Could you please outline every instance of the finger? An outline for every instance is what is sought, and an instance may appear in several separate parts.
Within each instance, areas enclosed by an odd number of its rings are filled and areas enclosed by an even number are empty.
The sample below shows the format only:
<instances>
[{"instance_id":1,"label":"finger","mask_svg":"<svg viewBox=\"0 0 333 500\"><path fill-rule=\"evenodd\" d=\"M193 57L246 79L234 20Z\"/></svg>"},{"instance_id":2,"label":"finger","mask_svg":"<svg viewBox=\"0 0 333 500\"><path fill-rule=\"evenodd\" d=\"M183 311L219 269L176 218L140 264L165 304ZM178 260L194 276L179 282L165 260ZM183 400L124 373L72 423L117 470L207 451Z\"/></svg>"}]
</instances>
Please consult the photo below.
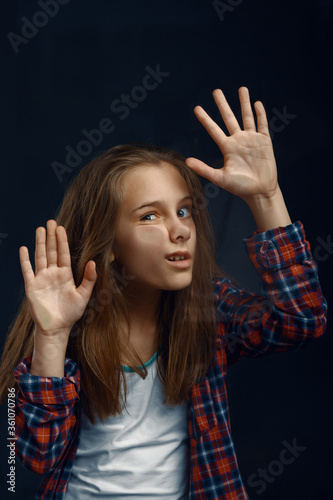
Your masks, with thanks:
<instances>
[{"instance_id":1,"label":"finger","mask_svg":"<svg viewBox=\"0 0 333 500\"><path fill-rule=\"evenodd\" d=\"M29 285L29 284L35 277L35 275L33 271L29 257L28 247L23 246L19 248L19 255L21 268L25 284L26 290Z\"/></svg>"},{"instance_id":2,"label":"finger","mask_svg":"<svg viewBox=\"0 0 333 500\"><path fill-rule=\"evenodd\" d=\"M57 226L56 231L57 240L58 248L58 266L61 267L71 267L71 260L68 242L67 235L65 228L62 226Z\"/></svg>"},{"instance_id":3,"label":"finger","mask_svg":"<svg viewBox=\"0 0 333 500\"><path fill-rule=\"evenodd\" d=\"M270 137L270 135L267 117L265 109L263 103L260 101L256 101L254 104L255 109L257 118L258 130L258 132L269 137Z\"/></svg>"},{"instance_id":4,"label":"finger","mask_svg":"<svg viewBox=\"0 0 333 500\"><path fill-rule=\"evenodd\" d=\"M217 170L209 166L200 160L192 157L190 157L185 160L186 165L194 171L199 175L205 178L218 185L217 182L217 175L221 176L222 169Z\"/></svg>"},{"instance_id":5,"label":"finger","mask_svg":"<svg viewBox=\"0 0 333 500\"><path fill-rule=\"evenodd\" d=\"M46 236L46 231L44 227L38 227L36 230L35 259L35 272L37 276L38 272L47 267L46 254L45 244Z\"/></svg>"},{"instance_id":6,"label":"finger","mask_svg":"<svg viewBox=\"0 0 333 500\"><path fill-rule=\"evenodd\" d=\"M217 105L222 116L224 122L230 134L234 133L241 130L237 120L228 103L221 89L215 89L213 93L214 98Z\"/></svg>"},{"instance_id":7,"label":"finger","mask_svg":"<svg viewBox=\"0 0 333 500\"><path fill-rule=\"evenodd\" d=\"M201 106L195 106L194 111L196 116L200 122L204 127L208 133L217 144L221 143L221 141L227 137L226 134L222 130L211 118Z\"/></svg>"},{"instance_id":8,"label":"finger","mask_svg":"<svg viewBox=\"0 0 333 500\"><path fill-rule=\"evenodd\" d=\"M47 236L46 249L47 263L47 267L53 267L57 266L57 240L55 232L56 230L57 225L56 221L55 221L51 219L47 221Z\"/></svg>"},{"instance_id":9,"label":"finger","mask_svg":"<svg viewBox=\"0 0 333 500\"><path fill-rule=\"evenodd\" d=\"M248 88L242 86L239 90L239 96L241 104L241 108L242 118L244 130L249 130L256 131L256 126L250 100L249 92Z\"/></svg>"}]
</instances>

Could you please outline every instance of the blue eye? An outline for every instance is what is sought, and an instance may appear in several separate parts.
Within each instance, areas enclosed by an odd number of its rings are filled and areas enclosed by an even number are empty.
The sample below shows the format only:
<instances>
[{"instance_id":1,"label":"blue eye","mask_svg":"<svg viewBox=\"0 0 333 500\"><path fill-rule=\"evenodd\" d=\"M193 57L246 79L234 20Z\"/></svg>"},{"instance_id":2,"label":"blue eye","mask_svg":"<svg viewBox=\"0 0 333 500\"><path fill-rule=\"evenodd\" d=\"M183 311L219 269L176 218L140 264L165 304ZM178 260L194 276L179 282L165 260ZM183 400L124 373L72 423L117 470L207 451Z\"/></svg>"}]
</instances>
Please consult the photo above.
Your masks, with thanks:
<instances>
[{"instance_id":1,"label":"blue eye","mask_svg":"<svg viewBox=\"0 0 333 500\"><path fill-rule=\"evenodd\" d=\"M183 207L178 211L184 211L184 209L187 210L188 214L187 216L190 216L191 214L191 207L189 206L185 206L187 207ZM186 216L187 215L183 216L186 217Z\"/></svg>"},{"instance_id":2,"label":"blue eye","mask_svg":"<svg viewBox=\"0 0 333 500\"><path fill-rule=\"evenodd\" d=\"M140 220L152 220L150 219L146 219L146 217L148 217L152 215L156 215L152 213L151 213L149 214L148 214L142 217Z\"/></svg>"}]
</instances>

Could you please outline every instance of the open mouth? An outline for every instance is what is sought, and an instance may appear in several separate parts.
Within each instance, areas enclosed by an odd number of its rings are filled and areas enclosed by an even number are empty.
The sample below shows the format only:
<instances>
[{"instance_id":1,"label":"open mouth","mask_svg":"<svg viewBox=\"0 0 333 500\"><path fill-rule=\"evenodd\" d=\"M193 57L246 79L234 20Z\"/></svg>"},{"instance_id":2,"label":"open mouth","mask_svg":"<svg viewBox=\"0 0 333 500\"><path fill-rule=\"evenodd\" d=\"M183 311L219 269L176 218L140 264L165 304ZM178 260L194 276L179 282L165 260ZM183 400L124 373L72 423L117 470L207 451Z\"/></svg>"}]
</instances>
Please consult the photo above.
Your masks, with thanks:
<instances>
[{"instance_id":1,"label":"open mouth","mask_svg":"<svg viewBox=\"0 0 333 500\"><path fill-rule=\"evenodd\" d=\"M184 256L175 256L167 258L167 260L174 261L186 260L186 257Z\"/></svg>"}]
</instances>

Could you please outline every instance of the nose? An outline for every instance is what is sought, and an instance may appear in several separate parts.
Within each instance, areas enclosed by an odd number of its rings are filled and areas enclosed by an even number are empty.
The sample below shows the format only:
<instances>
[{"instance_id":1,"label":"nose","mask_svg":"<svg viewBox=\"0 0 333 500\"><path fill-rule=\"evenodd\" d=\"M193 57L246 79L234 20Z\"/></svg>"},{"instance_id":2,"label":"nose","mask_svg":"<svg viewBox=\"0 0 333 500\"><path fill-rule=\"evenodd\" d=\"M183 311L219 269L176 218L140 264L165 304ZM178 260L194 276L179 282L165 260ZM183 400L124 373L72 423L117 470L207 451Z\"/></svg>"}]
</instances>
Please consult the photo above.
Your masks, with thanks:
<instances>
[{"instance_id":1,"label":"nose","mask_svg":"<svg viewBox=\"0 0 333 500\"><path fill-rule=\"evenodd\" d=\"M180 239L182 239L186 241L191 237L191 229L187 223L183 221L182 220L182 219L177 217L170 222L169 227L169 231L170 239L175 242L179 240Z\"/></svg>"}]
</instances>

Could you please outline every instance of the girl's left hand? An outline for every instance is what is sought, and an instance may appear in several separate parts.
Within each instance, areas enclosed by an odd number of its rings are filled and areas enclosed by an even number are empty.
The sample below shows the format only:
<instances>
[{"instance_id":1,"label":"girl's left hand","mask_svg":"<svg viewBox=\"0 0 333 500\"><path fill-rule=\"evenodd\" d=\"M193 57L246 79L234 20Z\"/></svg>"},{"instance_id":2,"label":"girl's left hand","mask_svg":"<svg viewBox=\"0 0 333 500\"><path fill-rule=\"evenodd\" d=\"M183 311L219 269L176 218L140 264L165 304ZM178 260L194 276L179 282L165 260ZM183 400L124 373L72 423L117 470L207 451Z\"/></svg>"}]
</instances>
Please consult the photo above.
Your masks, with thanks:
<instances>
[{"instance_id":1,"label":"girl's left hand","mask_svg":"<svg viewBox=\"0 0 333 500\"><path fill-rule=\"evenodd\" d=\"M199 105L194 108L195 115L221 150L224 157L224 166L220 169L214 169L198 159L190 157L186 159L187 166L216 185L247 201L259 197L272 198L279 188L277 180L277 169L265 110L263 105L259 100L254 103L257 119L258 130L257 132L250 101L249 92L246 87L240 87L239 94L244 131L241 129L221 89L215 89L213 93L214 98L230 135L228 137Z\"/></svg>"}]
</instances>

